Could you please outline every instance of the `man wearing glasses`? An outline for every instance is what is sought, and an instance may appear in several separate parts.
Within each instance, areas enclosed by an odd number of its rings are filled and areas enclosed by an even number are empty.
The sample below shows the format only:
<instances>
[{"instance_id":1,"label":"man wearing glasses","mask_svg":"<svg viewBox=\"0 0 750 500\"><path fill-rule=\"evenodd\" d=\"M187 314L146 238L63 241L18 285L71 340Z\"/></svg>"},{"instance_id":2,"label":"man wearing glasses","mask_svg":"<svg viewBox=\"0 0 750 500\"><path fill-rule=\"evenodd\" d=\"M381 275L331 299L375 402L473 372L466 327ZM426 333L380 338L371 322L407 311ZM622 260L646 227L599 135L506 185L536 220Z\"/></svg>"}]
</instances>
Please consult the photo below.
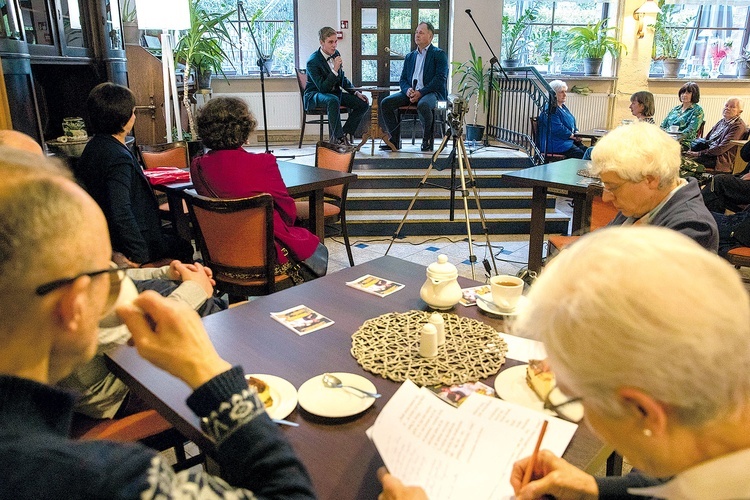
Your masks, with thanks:
<instances>
[{"instance_id":1,"label":"man wearing glasses","mask_svg":"<svg viewBox=\"0 0 750 500\"><path fill-rule=\"evenodd\" d=\"M95 441L74 443L66 439L75 395L50 386L95 355L98 324L115 302L124 273L110 264L111 251L106 220L95 202L72 181L42 158L16 150L0 148L0 214L0 296L4 309L0 329L0 478L0 498L136 498L169 497L190 491L196 496L251 498L253 493L266 498L314 498L308 475L281 434L269 418L255 392L248 390L241 367L233 367L216 353L196 313L187 306L162 297L154 292L144 292L130 304L118 306L117 312L130 329L137 351L152 363L184 381L195 391L187 401L199 417L207 417L206 431L217 440L217 461L233 485L203 472L174 473L158 453L142 446Z\"/></svg>"}]
</instances>

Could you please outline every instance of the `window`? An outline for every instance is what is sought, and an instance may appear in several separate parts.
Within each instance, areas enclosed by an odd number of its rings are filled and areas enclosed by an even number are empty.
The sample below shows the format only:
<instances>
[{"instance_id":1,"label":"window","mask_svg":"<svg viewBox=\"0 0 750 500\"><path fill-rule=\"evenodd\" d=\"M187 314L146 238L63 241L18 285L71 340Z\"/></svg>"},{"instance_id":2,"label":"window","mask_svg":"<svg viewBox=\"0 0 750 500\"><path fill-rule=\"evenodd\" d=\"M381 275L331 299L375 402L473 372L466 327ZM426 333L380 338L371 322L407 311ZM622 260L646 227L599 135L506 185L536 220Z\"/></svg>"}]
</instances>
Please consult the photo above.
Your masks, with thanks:
<instances>
[{"instance_id":1,"label":"window","mask_svg":"<svg viewBox=\"0 0 750 500\"><path fill-rule=\"evenodd\" d=\"M662 24L665 31L675 43L679 59L685 59L680 71L680 76L687 78L731 78L737 75L737 65L733 63L741 53L743 47L748 49L748 37L750 25L748 6L735 1L730 5L717 5L713 2L704 2L705 5L681 4L666 4L661 0L659 4L663 12L658 15L654 51L655 57L664 56L663 44L659 43L659 25ZM662 74L661 62L657 60L652 63L650 73L655 76Z\"/></svg>"},{"instance_id":2,"label":"window","mask_svg":"<svg viewBox=\"0 0 750 500\"><path fill-rule=\"evenodd\" d=\"M501 59L507 59L507 49L513 41L507 38L519 19L525 20L528 27L520 32L520 41L516 44L519 48L517 55L520 65L534 65L540 72L574 74L583 74L583 61L571 56L566 49L568 29L575 26L583 26L608 18L614 19L614 9L607 3L593 1L553 1L535 2L527 0L506 0L503 6L503 13L507 26L504 30L502 52ZM604 63L604 68L612 68L611 59L608 55ZM529 16L528 13L535 11L535 15Z\"/></svg>"},{"instance_id":3,"label":"window","mask_svg":"<svg viewBox=\"0 0 750 500\"><path fill-rule=\"evenodd\" d=\"M232 41L232 45L225 44L224 49L230 58L222 67L226 75L259 75L258 61L259 57L248 26L250 26L261 53L265 56L272 56L271 60L266 66L272 75L294 75L295 62L294 19L295 8L294 0L248 0L240 3L244 8L244 12L240 12L236 1L216 0L200 0L203 7L208 11L218 13L234 12L226 22Z\"/></svg>"}]
</instances>

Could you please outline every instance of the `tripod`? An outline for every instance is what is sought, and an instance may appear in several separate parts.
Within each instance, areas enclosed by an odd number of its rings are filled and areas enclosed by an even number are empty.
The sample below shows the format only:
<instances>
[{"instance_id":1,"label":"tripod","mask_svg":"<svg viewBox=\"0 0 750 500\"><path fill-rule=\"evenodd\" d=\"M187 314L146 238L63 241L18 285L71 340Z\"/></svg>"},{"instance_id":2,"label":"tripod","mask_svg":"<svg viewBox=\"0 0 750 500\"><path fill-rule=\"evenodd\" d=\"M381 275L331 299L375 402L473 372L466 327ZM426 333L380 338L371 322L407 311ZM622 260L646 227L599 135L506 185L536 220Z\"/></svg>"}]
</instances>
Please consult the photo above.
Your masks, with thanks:
<instances>
[{"instance_id":1,"label":"tripod","mask_svg":"<svg viewBox=\"0 0 750 500\"><path fill-rule=\"evenodd\" d=\"M494 272L498 274L496 262L489 239L489 235L475 180L469 161L462 136L463 130L463 111L455 113L449 113L450 126L443 137L441 144L433 155L425 174L419 183L416 191L385 253L387 256L394 241L399 236L405 222L417 199L422 188L427 185L451 190L450 207L450 221L454 220L455 193L458 189L456 185L456 164L458 167L461 195L463 202L463 206L469 250L469 259L472 271L472 278L475 279L475 264L477 259L474 254L468 203L469 192L467 188L466 175L469 179L468 185L472 190L474 199L479 215L487 247L491 256ZM448 187L428 182L427 180L435 164L438 157L445 147L449 139L452 139L452 149L449 155L451 159L451 185ZM463 110L465 103L459 101L460 106ZM489 265L485 261L485 266Z\"/></svg>"}]
</instances>

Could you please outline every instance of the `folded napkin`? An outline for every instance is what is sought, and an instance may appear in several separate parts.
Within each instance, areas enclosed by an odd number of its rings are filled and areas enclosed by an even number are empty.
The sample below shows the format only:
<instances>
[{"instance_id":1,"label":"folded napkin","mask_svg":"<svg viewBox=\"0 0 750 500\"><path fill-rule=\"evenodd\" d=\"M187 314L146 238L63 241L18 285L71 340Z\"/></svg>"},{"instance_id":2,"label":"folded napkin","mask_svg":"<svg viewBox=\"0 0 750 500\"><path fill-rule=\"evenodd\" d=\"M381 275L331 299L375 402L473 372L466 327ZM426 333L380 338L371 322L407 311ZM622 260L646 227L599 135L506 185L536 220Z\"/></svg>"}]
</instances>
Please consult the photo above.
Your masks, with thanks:
<instances>
[{"instance_id":1,"label":"folded napkin","mask_svg":"<svg viewBox=\"0 0 750 500\"><path fill-rule=\"evenodd\" d=\"M190 182L190 174L188 170L182 169L175 167L156 167L150 169L144 170L144 173L152 185L159 185L180 182Z\"/></svg>"}]
</instances>

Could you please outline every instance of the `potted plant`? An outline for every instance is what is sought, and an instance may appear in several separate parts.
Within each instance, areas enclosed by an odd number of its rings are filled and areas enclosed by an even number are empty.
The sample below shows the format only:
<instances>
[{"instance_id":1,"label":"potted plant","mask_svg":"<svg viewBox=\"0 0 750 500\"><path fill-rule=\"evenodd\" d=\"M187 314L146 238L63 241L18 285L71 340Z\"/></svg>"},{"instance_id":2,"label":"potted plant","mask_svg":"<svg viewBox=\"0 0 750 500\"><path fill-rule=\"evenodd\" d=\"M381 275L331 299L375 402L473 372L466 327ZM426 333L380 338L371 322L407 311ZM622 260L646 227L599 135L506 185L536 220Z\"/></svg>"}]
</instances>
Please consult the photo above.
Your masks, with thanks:
<instances>
[{"instance_id":1,"label":"potted plant","mask_svg":"<svg viewBox=\"0 0 750 500\"><path fill-rule=\"evenodd\" d=\"M481 104L483 111L486 112L489 104L488 95L490 80L490 74L489 67L484 64L481 56L477 55L471 43L470 44L471 59L462 63L456 62L451 63L453 67L452 76L460 76L457 86L462 97L470 104L473 97L474 103L473 123L466 125L466 140L481 141L485 127L477 123L478 110Z\"/></svg>"},{"instance_id":2,"label":"potted plant","mask_svg":"<svg viewBox=\"0 0 750 500\"><path fill-rule=\"evenodd\" d=\"M137 22L135 4L135 0L123 0L120 6L121 10L120 14L123 27L123 35L125 43L130 44L140 44L140 31Z\"/></svg>"},{"instance_id":3,"label":"potted plant","mask_svg":"<svg viewBox=\"0 0 750 500\"><path fill-rule=\"evenodd\" d=\"M664 0L659 0L658 4L661 10L652 26L654 30L654 44L652 50L652 59L662 62L664 78L677 78L681 67L684 61L680 56L689 31L679 26L685 26L692 18L680 20L676 17L678 4L666 4Z\"/></svg>"},{"instance_id":4,"label":"potted plant","mask_svg":"<svg viewBox=\"0 0 750 500\"><path fill-rule=\"evenodd\" d=\"M272 23L257 20L263 15L263 9L259 8L251 17L250 22L254 27L254 32L260 51L259 57L262 58L265 71L269 75L273 67L273 59L274 53L283 35L290 29L291 25L289 21L285 21L279 28L274 27Z\"/></svg>"},{"instance_id":5,"label":"potted plant","mask_svg":"<svg viewBox=\"0 0 750 500\"><path fill-rule=\"evenodd\" d=\"M746 78L750 77L750 50L746 49L741 49L740 53L733 63L737 65L737 76L740 78Z\"/></svg>"},{"instance_id":6,"label":"potted plant","mask_svg":"<svg viewBox=\"0 0 750 500\"><path fill-rule=\"evenodd\" d=\"M538 13L538 6L535 4L525 10L512 26L508 15L503 15L502 20L502 37L503 59L503 66L508 67L515 67L519 65L521 52L524 47L527 34L527 29L532 22L536 20Z\"/></svg>"},{"instance_id":7,"label":"potted plant","mask_svg":"<svg viewBox=\"0 0 750 500\"><path fill-rule=\"evenodd\" d=\"M608 19L602 19L598 23L575 27L569 30L570 38L566 47L584 62L584 74L587 76L596 76L600 74L603 56L607 53L611 54L613 58L617 58L623 50L627 54L627 47L613 36L607 34L617 28L607 26Z\"/></svg>"},{"instance_id":8,"label":"potted plant","mask_svg":"<svg viewBox=\"0 0 750 500\"><path fill-rule=\"evenodd\" d=\"M224 23L233 13L232 11L222 14L209 13L200 4L200 0L190 0L190 15L191 25L189 29L182 32L178 39L174 53L175 61L184 64L184 72L186 80L192 69L196 70L196 79L200 88L210 88L210 72L220 72L223 76L222 64L228 57L221 45L223 42L231 44L230 35ZM193 137L197 137L192 109L190 105L188 85L184 85L183 102L187 114L190 131ZM199 84L202 79L204 87Z\"/></svg>"}]
</instances>

